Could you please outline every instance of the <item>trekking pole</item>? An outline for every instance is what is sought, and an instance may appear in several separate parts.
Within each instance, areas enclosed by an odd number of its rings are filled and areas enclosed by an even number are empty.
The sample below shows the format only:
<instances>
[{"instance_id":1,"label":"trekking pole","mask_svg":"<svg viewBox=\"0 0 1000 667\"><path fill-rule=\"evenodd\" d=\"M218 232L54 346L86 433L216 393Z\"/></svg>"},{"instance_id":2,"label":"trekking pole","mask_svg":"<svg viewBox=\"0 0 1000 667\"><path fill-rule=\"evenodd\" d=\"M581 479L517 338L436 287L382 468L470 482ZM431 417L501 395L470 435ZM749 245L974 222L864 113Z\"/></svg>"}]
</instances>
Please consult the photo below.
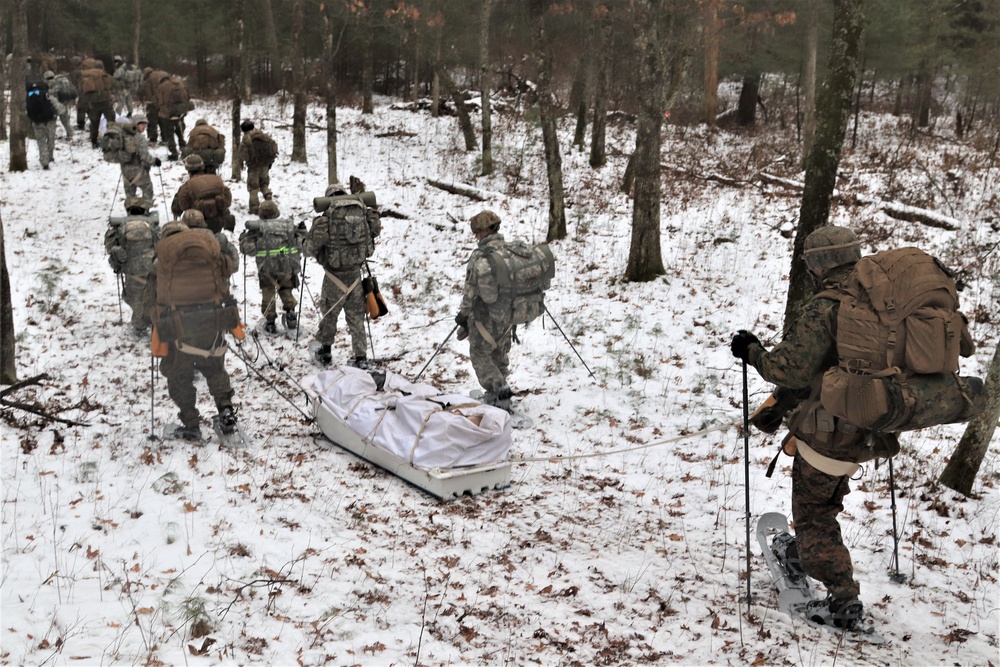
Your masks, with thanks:
<instances>
[{"instance_id":1,"label":"trekking pole","mask_svg":"<svg viewBox=\"0 0 1000 667\"><path fill-rule=\"evenodd\" d=\"M147 439L151 441L155 441L159 439L155 434L155 427L154 410L155 402L154 398L155 392L155 359L151 348L150 355L150 370L151 374L150 391L150 432Z\"/></svg>"},{"instance_id":2,"label":"trekking pole","mask_svg":"<svg viewBox=\"0 0 1000 667\"><path fill-rule=\"evenodd\" d=\"M569 345L588 372L590 377L594 379L594 373L587 365L577 350L551 313L543 303L544 312L549 316L553 323Z\"/></svg>"},{"instance_id":3,"label":"trekking pole","mask_svg":"<svg viewBox=\"0 0 1000 667\"><path fill-rule=\"evenodd\" d=\"M890 574L890 579L897 583L904 583L907 577L899 571L899 555L898 548L899 538L897 530L897 515L896 500L894 486L894 474L892 457L891 456L888 460L892 518L892 525L894 546L893 559L893 570Z\"/></svg>"},{"instance_id":4,"label":"trekking pole","mask_svg":"<svg viewBox=\"0 0 1000 667\"><path fill-rule=\"evenodd\" d=\"M164 213L164 217L167 217L168 210L166 200L164 183L162 177L162 172L161 167L157 166L158 177L161 185L161 196L163 199Z\"/></svg>"},{"instance_id":5,"label":"trekking pole","mask_svg":"<svg viewBox=\"0 0 1000 667\"><path fill-rule=\"evenodd\" d=\"M247 261L245 259L242 263L243 267L243 321L247 322L247 277Z\"/></svg>"},{"instance_id":6,"label":"trekking pole","mask_svg":"<svg viewBox=\"0 0 1000 667\"><path fill-rule=\"evenodd\" d=\"M743 386L742 400L743 404L743 422L745 477L745 512L746 534L746 576L747 584L746 603L750 604L752 600L751 587L751 557L750 534L750 521L751 517L750 508L749 452L749 405L747 360L743 360L742 372Z\"/></svg>"},{"instance_id":7,"label":"trekking pole","mask_svg":"<svg viewBox=\"0 0 1000 667\"><path fill-rule=\"evenodd\" d=\"M123 176L120 172L118 181L116 183L116 187L114 195L112 200L111 209L108 214L109 220L113 211L114 206L117 199L117 195L119 187L123 180Z\"/></svg>"},{"instance_id":8,"label":"trekking pole","mask_svg":"<svg viewBox=\"0 0 1000 667\"><path fill-rule=\"evenodd\" d=\"M417 381L432 361L437 355L459 327L460 326L456 323L444 340L437 348L421 370L414 378L411 382L416 383Z\"/></svg>"},{"instance_id":9,"label":"trekking pole","mask_svg":"<svg viewBox=\"0 0 1000 667\"><path fill-rule=\"evenodd\" d=\"M301 320L302 304L304 296L305 284L305 267L303 263L299 276L300 282L300 294L297 306L298 307L296 317L296 326L295 343L297 344L301 327Z\"/></svg>"},{"instance_id":10,"label":"trekking pole","mask_svg":"<svg viewBox=\"0 0 1000 667\"><path fill-rule=\"evenodd\" d=\"M118 298L119 324L123 324L122 294L123 286L122 273L116 273L116 290Z\"/></svg>"},{"instance_id":11,"label":"trekking pole","mask_svg":"<svg viewBox=\"0 0 1000 667\"><path fill-rule=\"evenodd\" d=\"M366 312L365 316L365 320L367 325L369 341L369 346L370 344L372 362L374 363L376 357L371 329L371 319Z\"/></svg>"}]
</instances>

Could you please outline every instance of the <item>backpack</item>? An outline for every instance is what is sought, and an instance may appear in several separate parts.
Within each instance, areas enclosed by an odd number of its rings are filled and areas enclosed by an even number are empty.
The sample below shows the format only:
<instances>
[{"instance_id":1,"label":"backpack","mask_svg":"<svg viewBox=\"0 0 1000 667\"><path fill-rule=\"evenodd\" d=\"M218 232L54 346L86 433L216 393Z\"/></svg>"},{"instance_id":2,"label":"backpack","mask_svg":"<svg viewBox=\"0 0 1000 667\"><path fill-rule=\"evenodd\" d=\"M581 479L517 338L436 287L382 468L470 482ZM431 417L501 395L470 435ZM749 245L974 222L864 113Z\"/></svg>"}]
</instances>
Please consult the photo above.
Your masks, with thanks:
<instances>
[{"instance_id":1,"label":"backpack","mask_svg":"<svg viewBox=\"0 0 1000 667\"><path fill-rule=\"evenodd\" d=\"M223 334L239 325L238 307L230 294L228 279L230 271L230 264L214 234L206 229L184 229L161 238L155 247L157 272L156 297L156 324L160 340L166 342L184 339L187 332L203 331L207 328Z\"/></svg>"},{"instance_id":2,"label":"backpack","mask_svg":"<svg viewBox=\"0 0 1000 667\"><path fill-rule=\"evenodd\" d=\"M225 218L229 212L229 206L226 200L225 191L225 185L220 176L210 174L196 174L190 178L188 186L191 198L194 202L194 208L198 209L204 216L207 224L212 228L211 222Z\"/></svg>"},{"instance_id":3,"label":"backpack","mask_svg":"<svg viewBox=\"0 0 1000 667\"><path fill-rule=\"evenodd\" d=\"M124 217L112 217L109 221L110 228L107 236L113 236L113 244L125 249L128 258L120 270L128 275L146 277L153 268L154 249L159 237L158 228L158 214L155 212L144 215L131 215Z\"/></svg>"},{"instance_id":4,"label":"backpack","mask_svg":"<svg viewBox=\"0 0 1000 667\"><path fill-rule=\"evenodd\" d=\"M54 106L48 96L48 86L43 82L36 82L27 84L26 91L26 111L29 119L34 123L46 123L55 119L58 115Z\"/></svg>"},{"instance_id":5,"label":"backpack","mask_svg":"<svg viewBox=\"0 0 1000 667\"><path fill-rule=\"evenodd\" d=\"M97 68L83 69L80 74L79 90L81 94L106 92L111 90L110 82L112 78L105 73L103 69Z\"/></svg>"},{"instance_id":6,"label":"backpack","mask_svg":"<svg viewBox=\"0 0 1000 667\"><path fill-rule=\"evenodd\" d=\"M246 221L246 230L240 237L241 250L247 255L255 256L259 275L297 274L301 271L300 252L300 243L297 237L297 226L291 219L262 219Z\"/></svg>"},{"instance_id":7,"label":"backpack","mask_svg":"<svg viewBox=\"0 0 1000 667\"><path fill-rule=\"evenodd\" d=\"M67 77L60 75L54 78L52 88L56 92L57 98L60 102L65 103L72 102L78 98L78 94L77 90Z\"/></svg>"},{"instance_id":8,"label":"backpack","mask_svg":"<svg viewBox=\"0 0 1000 667\"><path fill-rule=\"evenodd\" d=\"M162 79L158 87L159 105L161 109L166 109L170 118L178 118L183 116L194 108L191 102L183 80L178 75L172 75Z\"/></svg>"},{"instance_id":9,"label":"backpack","mask_svg":"<svg viewBox=\"0 0 1000 667\"><path fill-rule=\"evenodd\" d=\"M962 406L962 397L944 395L941 391L964 394L961 384L956 380L960 355L969 356L974 348L964 316L958 310L958 297L954 279L934 258L918 248L906 247L862 258L838 289L821 292L819 296L836 299L840 302L836 324L838 363L823 375L819 401L828 412L861 428L882 431L914 430L935 424L949 423L947 413L937 405L920 404L925 398L935 394L933 402L938 404L952 400ZM928 392L930 386L941 388Z\"/></svg>"},{"instance_id":10,"label":"backpack","mask_svg":"<svg viewBox=\"0 0 1000 667\"><path fill-rule=\"evenodd\" d=\"M487 252L486 257L489 263L500 294L498 301L505 308L509 308L512 324L528 324L544 312L544 292L550 287L555 271L555 259L547 243L533 245L518 241L506 243Z\"/></svg>"},{"instance_id":11,"label":"backpack","mask_svg":"<svg viewBox=\"0 0 1000 667\"><path fill-rule=\"evenodd\" d=\"M273 164L278 154L278 149L276 143L271 137L260 131L253 131L251 134L251 139L249 147L249 165L254 166L265 165L269 167Z\"/></svg>"},{"instance_id":12,"label":"backpack","mask_svg":"<svg viewBox=\"0 0 1000 667\"><path fill-rule=\"evenodd\" d=\"M317 260L334 270L360 267L374 252L374 234L369 224L368 210L361 198L357 195L342 195L329 198L330 203L323 216L317 218L313 231L326 224L328 235L328 240L323 248L317 249Z\"/></svg>"},{"instance_id":13,"label":"backpack","mask_svg":"<svg viewBox=\"0 0 1000 667\"><path fill-rule=\"evenodd\" d=\"M101 137L100 144L104 159L107 162L119 164L124 164L130 161L131 156L126 135L123 128L122 123L108 123L105 133ZM132 152L135 152L135 145L132 141Z\"/></svg>"}]
</instances>

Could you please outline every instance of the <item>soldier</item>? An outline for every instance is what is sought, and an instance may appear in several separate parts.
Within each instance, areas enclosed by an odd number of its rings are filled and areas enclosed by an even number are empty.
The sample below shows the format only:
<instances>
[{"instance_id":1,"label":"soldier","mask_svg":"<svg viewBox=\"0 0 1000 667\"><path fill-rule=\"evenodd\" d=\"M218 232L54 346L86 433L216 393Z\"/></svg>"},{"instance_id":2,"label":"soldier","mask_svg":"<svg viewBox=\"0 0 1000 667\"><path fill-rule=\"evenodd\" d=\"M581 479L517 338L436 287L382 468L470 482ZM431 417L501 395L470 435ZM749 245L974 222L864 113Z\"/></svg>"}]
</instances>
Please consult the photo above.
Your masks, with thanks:
<instances>
[{"instance_id":1,"label":"soldier","mask_svg":"<svg viewBox=\"0 0 1000 667\"><path fill-rule=\"evenodd\" d=\"M824 374L840 362L840 354L851 353L838 348L838 317L842 297L849 297L850 272L861 259L860 244L852 231L843 227L825 226L807 236L803 258L817 285L817 292L803 308L792 329L786 333L781 343L768 352L753 334L742 330L731 340L732 355L755 367L765 380L777 385L775 406L759 410L752 421L760 429L773 434L780 427L784 414L788 414L789 436L783 446L785 452L794 455L792 474L792 510L796 535L782 536L775 553L793 575L804 573L825 584L829 598L818 602L816 612L829 614L836 627L857 628L863 617L863 606L859 599L860 587L854 576L851 556L843 541L838 517L850 488L849 481L861 463L877 458L889 458L900 451L896 430L864 429L829 412L820 397L825 393ZM948 395L925 397L925 382L914 382L911 388L917 405L932 405L943 413L925 423L942 423L966 419L983 387L979 379L945 375L940 376L956 389ZM971 354L971 337L962 344L962 355ZM876 332L870 331L867 336L877 338Z\"/></svg>"},{"instance_id":2,"label":"soldier","mask_svg":"<svg viewBox=\"0 0 1000 667\"><path fill-rule=\"evenodd\" d=\"M377 212L367 207L359 195L350 195L342 184L331 184L324 193L331 201L323 214L315 218L305 244L307 253L316 258L324 270L325 277L321 293L320 306L322 317L317 335L320 346L317 352L317 361L326 366L332 362L331 348L336 336L337 321L342 310L351 336L353 356L348 363L359 368L368 368L364 327L364 297L361 282L361 267L374 251L374 240L382 230Z\"/></svg>"},{"instance_id":3,"label":"soldier","mask_svg":"<svg viewBox=\"0 0 1000 667\"><path fill-rule=\"evenodd\" d=\"M123 218L111 218L105 237L105 245L111 267L117 275L123 275L123 298L132 311L131 324L136 335L143 335L150 326L149 314L144 306L144 288L153 264L154 248L158 238L158 215L149 212L148 203L134 194L126 197L125 204L127 216Z\"/></svg>"},{"instance_id":4,"label":"soldier","mask_svg":"<svg viewBox=\"0 0 1000 667\"><path fill-rule=\"evenodd\" d=\"M51 71L45 71L44 78L49 87L50 94L54 96L60 103L63 107L59 114L59 119L65 131L67 140L72 139L73 133L73 128L70 118L69 105L78 98L78 93L76 88L65 74L61 74L57 75Z\"/></svg>"},{"instance_id":5,"label":"soldier","mask_svg":"<svg viewBox=\"0 0 1000 667\"><path fill-rule=\"evenodd\" d=\"M235 228L235 217L229 213L232 202L232 195L230 190L218 175L204 173L204 162L200 156L193 154L184 159L184 164L190 175L190 179L182 185L171 202L171 211L174 216L180 216L182 212L188 209L197 209L204 215L207 226L214 233L218 233L225 229L232 232Z\"/></svg>"},{"instance_id":6,"label":"soldier","mask_svg":"<svg viewBox=\"0 0 1000 667\"><path fill-rule=\"evenodd\" d=\"M162 228L160 241L156 245L156 262L144 294L146 304L156 327L158 338L170 347L159 369L167 381L168 393L178 407L181 424L174 436L194 441L202 439L194 378L196 371L202 373L218 410L220 427L223 433L234 433L237 427L237 419L232 403L234 393L225 366L226 343L224 336L239 326L238 305L229 290L229 278L238 268L238 252L222 235L215 236L207 229L200 211L185 211L181 220L169 223Z\"/></svg>"},{"instance_id":7,"label":"soldier","mask_svg":"<svg viewBox=\"0 0 1000 667\"><path fill-rule=\"evenodd\" d=\"M256 257L259 283L262 295L261 311L265 318L264 330L268 333L277 333L276 321L277 317L276 300L280 298L284 312L283 321L289 331L297 328L296 299L293 290L298 287L301 270L300 251L305 233L305 224L301 222L297 227L291 219L278 219L279 210L274 200L266 200L260 204L259 214L260 220L247 222L247 229L240 235L240 248L244 255Z\"/></svg>"},{"instance_id":8,"label":"soldier","mask_svg":"<svg viewBox=\"0 0 1000 667\"><path fill-rule=\"evenodd\" d=\"M116 112L123 112L130 118L133 114L133 100L139 93L139 89L142 82L142 73L133 65L126 62L119 54L113 58L114 68L113 78L116 83L116 97L117 101Z\"/></svg>"},{"instance_id":9,"label":"soldier","mask_svg":"<svg viewBox=\"0 0 1000 667\"><path fill-rule=\"evenodd\" d=\"M140 86L140 96L145 103L145 109L147 117L153 120L147 126L147 136L151 145L155 145L158 139L158 130L159 108L157 100L157 87L162 78L170 76L163 70L154 70L147 66L143 71L142 82Z\"/></svg>"},{"instance_id":10,"label":"soldier","mask_svg":"<svg viewBox=\"0 0 1000 667\"><path fill-rule=\"evenodd\" d=\"M247 187L249 195L249 213L258 214L259 203L258 192L267 200L271 198L271 191L269 187L269 170L277 155L277 146L275 140L262 131L255 128L252 121L246 120L241 123L240 127L244 134L238 149L238 158L247 168Z\"/></svg>"},{"instance_id":11,"label":"soldier","mask_svg":"<svg viewBox=\"0 0 1000 667\"><path fill-rule=\"evenodd\" d=\"M134 116L131 123L127 123L122 126L125 137L125 150L120 164L126 195L131 196L135 195L137 190L141 189L147 208L151 207L154 200L154 192L150 174L151 166L161 166L161 161L159 157L153 157L150 153L144 133L148 122L145 116L140 113Z\"/></svg>"},{"instance_id":12,"label":"soldier","mask_svg":"<svg viewBox=\"0 0 1000 667\"><path fill-rule=\"evenodd\" d=\"M168 160L178 160L178 146L183 150L186 144L184 136L184 116L192 107L184 82L178 75L167 75L160 78L155 91L161 137L168 147L169 151Z\"/></svg>"},{"instance_id":13,"label":"soldier","mask_svg":"<svg viewBox=\"0 0 1000 667\"><path fill-rule=\"evenodd\" d=\"M98 141L101 117L105 118L108 123L115 122L116 118L112 96L113 88L113 79L104 69L103 63L97 60L94 67L86 68L87 61L84 61L84 68L80 72L78 89L80 93L78 109L82 109L87 116L90 123L89 129L92 148L100 148Z\"/></svg>"},{"instance_id":14,"label":"soldier","mask_svg":"<svg viewBox=\"0 0 1000 667\"><path fill-rule=\"evenodd\" d=\"M203 118L197 120L188 136L187 145L183 149L181 153L183 157L193 154L199 155L205 163L205 173L216 174L218 166L225 160L226 148L226 138L216 129L210 125Z\"/></svg>"},{"instance_id":15,"label":"soldier","mask_svg":"<svg viewBox=\"0 0 1000 667\"><path fill-rule=\"evenodd\" d=\"M42 81L27 84L25 103L27 115L32 124L33 132L38 149L40 162L44 170L48 170L53 158L56 119L65 109L59 102L55 95L51 94L46 83Z\"/></svg>"},{"instance_id":16,"label":"soldier","mask_svg":"<svg viewBox=\"0 0 1000 667\"><path fill-rule=\"evenodd\" d=\"M485 210L470 218L470 228L478 243L467 263L465 286L459 313L455 319L459 327L459 340L469 337L470 359L478 380L485 391L483 402L510 411L512 392L507 382L509 371L509 352L511 347L513 327L509 308L494 307L500 297L499 288L487 255L505 243L503 235L499 233L500 219L493 211Z\"/></svg>"}]
</instances>

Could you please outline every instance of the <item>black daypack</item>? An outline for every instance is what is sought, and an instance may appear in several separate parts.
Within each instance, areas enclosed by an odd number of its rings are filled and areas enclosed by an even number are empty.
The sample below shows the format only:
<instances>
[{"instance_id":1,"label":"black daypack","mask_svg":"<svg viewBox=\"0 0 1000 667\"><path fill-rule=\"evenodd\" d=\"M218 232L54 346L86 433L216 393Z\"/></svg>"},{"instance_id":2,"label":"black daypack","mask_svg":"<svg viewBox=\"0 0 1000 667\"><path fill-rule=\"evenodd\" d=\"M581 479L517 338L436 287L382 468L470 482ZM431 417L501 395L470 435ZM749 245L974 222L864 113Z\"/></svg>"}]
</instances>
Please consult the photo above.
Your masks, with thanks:
<instances>
[{"instance_id":1,"label":"black daypack","mask_svg":"<svg viewBox=\"0 0 1000 667\"><path fill-rule=\"evenodd\" d=\"M33 123L46 123L55 119L58 115L54 106L48 96L48 86L43 82L33 82L26 85L26 111L29 118Z\"/></svg>"}]
</instances>

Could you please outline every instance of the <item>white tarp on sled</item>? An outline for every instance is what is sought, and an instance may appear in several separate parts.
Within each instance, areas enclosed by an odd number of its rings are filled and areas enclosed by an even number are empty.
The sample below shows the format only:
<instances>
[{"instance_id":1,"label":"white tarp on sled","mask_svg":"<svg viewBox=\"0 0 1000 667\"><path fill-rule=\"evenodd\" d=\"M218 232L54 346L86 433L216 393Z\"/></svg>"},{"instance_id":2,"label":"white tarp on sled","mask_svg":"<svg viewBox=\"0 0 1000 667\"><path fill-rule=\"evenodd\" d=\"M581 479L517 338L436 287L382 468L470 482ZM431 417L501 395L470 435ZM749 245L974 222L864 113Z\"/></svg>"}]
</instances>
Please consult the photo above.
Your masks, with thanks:
<instances>
[{"instance_id":1,"label":"white tarp on sled","mask_svg":"<svg viewBox=\"0 0 1000 667\"><path fill-rule=\"evenodd\" d=\"M372 374L367 371L345 366L307 376L301 385L314 398L314 413L326 436L353 451L361 444L373 446L390 454L392 458L420 470L445 470L488 466L507 462L510 448L512 427L510 415L501 409L482 404L468 396L440 393L431 385L411 383L391 371L385 371L385 380L380 390ZM350 440L336 422L346 425L362 442L345 443L340 440Z\"/></svg>"}]
</instances>

